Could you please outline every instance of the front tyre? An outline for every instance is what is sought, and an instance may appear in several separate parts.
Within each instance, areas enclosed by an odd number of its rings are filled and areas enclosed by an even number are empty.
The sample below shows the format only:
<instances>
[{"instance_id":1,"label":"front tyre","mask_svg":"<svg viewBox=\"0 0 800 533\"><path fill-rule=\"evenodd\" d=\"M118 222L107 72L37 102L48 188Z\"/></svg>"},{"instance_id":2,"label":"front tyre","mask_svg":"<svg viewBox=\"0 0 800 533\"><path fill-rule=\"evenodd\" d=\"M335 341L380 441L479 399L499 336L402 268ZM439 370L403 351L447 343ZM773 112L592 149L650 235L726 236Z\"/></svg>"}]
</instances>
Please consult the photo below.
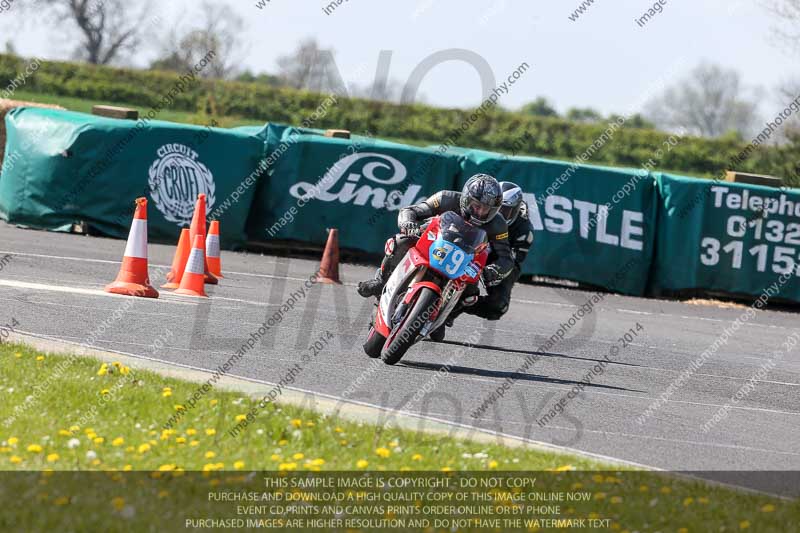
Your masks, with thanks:
<instances>
[{"instance_id":1,"label":"front tyre","mask_svg":"<svg viewBox=\"0 0 800 533\"><path fill-rule=\"evenodd\" d=\"M439 296L436 292L424 286L418 293L416 302L397 327L391 333L381 353L382 360L389 365L393 365L400 361L406 352L416 341L424 325L428 322L435 311Z\"/></svg>"},{"instance_id":2,"label":"front tyre","mask_svg":"<svg viewBox=\"0 0 800 533\"><path fill-rule=\"evenodd\" d=\"M377 331L374 327L370 327L367 339L363 345L363 348L366 354L371 358L378 358L381 356L381 352L386 340L386 338Z\"/></svg>"}]
</instances>

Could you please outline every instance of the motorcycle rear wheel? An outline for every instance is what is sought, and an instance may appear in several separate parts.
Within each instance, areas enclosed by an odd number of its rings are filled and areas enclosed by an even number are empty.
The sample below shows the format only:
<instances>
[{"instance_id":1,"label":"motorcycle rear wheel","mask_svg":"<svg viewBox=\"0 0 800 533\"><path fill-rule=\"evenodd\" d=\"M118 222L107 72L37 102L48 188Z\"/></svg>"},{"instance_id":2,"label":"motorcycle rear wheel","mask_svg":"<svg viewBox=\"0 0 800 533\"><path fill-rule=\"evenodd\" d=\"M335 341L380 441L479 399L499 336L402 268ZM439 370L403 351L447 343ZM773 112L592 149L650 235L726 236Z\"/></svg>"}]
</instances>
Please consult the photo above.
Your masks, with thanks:
<instances>
[{"instance_id":1,"label":"motorcycle rear wheel","mask_svg":"<svg viewBox=\"0 0 800 533\"><path fill-rule=\"evenodd\" d=\"M424 287L418 293L416 301L401 323L390 335L389 340L381 352L381 357L385 364L393 365L400 361L407 351L416 341L422 329L429 319L424 317L426 310L429 316L433 313L434 307L439 297L437 293L430 288Z\"/></svg>"}]
</instances>

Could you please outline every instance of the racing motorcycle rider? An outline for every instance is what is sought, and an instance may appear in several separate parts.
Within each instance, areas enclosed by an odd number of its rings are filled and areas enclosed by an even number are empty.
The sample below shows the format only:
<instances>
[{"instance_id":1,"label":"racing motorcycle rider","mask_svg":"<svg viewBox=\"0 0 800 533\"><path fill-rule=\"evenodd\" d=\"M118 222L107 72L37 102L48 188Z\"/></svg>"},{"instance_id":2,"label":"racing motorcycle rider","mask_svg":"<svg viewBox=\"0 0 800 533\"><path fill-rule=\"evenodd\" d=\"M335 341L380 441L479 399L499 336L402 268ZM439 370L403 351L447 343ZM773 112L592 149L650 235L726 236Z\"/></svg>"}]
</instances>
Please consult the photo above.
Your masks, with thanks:
<instances>
[{"instance_id":1,"label":"racing motorcycle rider","mask_svg":"<svg viewBox=\"0 0 800 533\"><path fill-rule=\"evenodd\" d=\"M500 185L495 178L487 174L476 174L467 181L461 192L444 190L437 193L420 203L401 210L398 217L398 225L401 233L387 240L384 258L375 278L358 283L358 292L362 297L379 296L393 271L411 247L415 245L419 237L421 225L428 219L449 211L459 213L468 223L482 228L487 234L492 250L491 262L483 270L482 277L486 286L491 287L498 285L513 271L515 264L508 238L508 228L504 218L497 215L502 205L502 194ZM477 301L477 290L468 298L462 297L462 305L471 305Z\"/></svg>"},{"instance_id":2,"label":"racing motorcycle rider","mask_svg":"<svg viewBox=\"0 0 800 533\"><path fill-rule=\"evenodd\" d=\"M521 273L521 267L525 260L533 241L533 227L529 219L528 207L524 200L522 189L513 182L500 182L503 197L500 214L505 220L508 226L509 240L514 260L514 266L510 274L495 286L487 286L487 295L479 297L475 305L463 308L464 312L489 320L498 320L508 311L512 290ZM490 263L494 259L492 250L489 257Z\"/></svg>"}]
</instances>

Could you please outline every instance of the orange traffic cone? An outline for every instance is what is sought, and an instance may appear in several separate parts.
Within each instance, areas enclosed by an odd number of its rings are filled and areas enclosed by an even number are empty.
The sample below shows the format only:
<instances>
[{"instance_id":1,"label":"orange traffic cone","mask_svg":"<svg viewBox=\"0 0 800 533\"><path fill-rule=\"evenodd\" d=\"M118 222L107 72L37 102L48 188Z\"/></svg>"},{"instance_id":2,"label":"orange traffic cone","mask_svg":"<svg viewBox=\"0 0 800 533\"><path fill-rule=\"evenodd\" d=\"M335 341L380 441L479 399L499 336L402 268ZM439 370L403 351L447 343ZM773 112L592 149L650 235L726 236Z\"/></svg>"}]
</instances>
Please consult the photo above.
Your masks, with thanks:
<instances>
[{"instance_id":1,"label":"orange traffic cone","mask_svg":"<svg viewBox=\"0 0 800 533\"><path fill-rule=\"evenodd\" d=\"M206 263L211 274L218 278L224 278L221 272L221 260L219 226L219 221L214 220L210 222L209 230L206 241Z\"/></svg>"},{"instance_id":2,"label":"orange traffic cone","mask_svg":"<svg viewBox=\"0 0 800 533\"><path fill-rule=\"evenodd\" d=\"M320 267L318 281L323 283L336 284L341 284L339 276L339 256L338 233L338 229L329 229L329 234Z\"/></svg>"},{"instance_id":3,"label":"orange traffic cone","mask_svg":"<svg viewBox=\"0 0 800 533\"><path fill-rule=\"evenodd\" d=\"M174 293L177 294L200 297L207 297L204 288L205 281L204 280L205 274L204 273L205 257L203 236L197 235L194 239L192 250L184 270L180 286Z\"/></svg>"},{"instance_id":4,"label":"orange traffic cone","mask_svg":"<svg viewBox=\"0 0 800 533\"><path fill-rule=\"evenodd\" d=\"M121 267L118 276L114 282L105 287L106 292L117 294L151 298L158 298L159 294L150 284L148 270L147 247L148 243L147 230L147 198L136 198L136 208Z\"/></svg>"},{"instance_id":5,"label":"orange traffic cone","mask_svg":"<svg viewBox=\"0 0 800 533\"><path fill-rule=\"evenodd\" d=\"M182 279L184 270L190 254L191 253L190 232L188 228L182 228L177 247L172 264L171 270L166 277L168 283L161 286L161 288L168 289L176 289L180 287L180 283Z\"/></svg>"},{"instance_id":6,"label":"orange traffic cone","mask_svg":"<svg viewBox=\"0 0 800 533\"><path fill-rule=\"evenodd\" d=\"M206 194L199 194L190 228L190 242L194 245L196 236L201 235L203 240L202 247L205 256L206 221ZM211 273L206 261L204 267L205 283L218 285L218 279Z\"/></svg>"}]
</instances>

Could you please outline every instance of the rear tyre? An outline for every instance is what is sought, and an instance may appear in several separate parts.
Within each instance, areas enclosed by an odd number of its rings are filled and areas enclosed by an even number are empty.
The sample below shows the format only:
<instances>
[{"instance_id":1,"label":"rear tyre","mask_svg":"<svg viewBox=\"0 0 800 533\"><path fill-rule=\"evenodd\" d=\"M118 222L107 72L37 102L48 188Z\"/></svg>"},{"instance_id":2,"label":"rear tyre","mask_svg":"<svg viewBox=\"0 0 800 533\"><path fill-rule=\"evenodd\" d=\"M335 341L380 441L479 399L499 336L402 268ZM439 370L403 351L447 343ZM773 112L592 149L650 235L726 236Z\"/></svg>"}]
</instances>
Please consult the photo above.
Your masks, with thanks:
<instances>
[{"instance_id":1,"label":"rear tyre","mask_svg":"<svg viewBox=\"0 0 800 533\"><path fill-rule=\"evenodd\" d=\"M383 347L387 339L382 335L373 327L371 327L366 341L363 345L364 352L371 358L379 358Z\"/></svg>"},{"instance_id":2,"label":"rear tyre","mask_svg":"<svg viewBox=\"0 0 800 533\"><path fill-rule=\"evenodd\" d=\"M393 365L400 361L406 352L416 341L422 329L433 313L439 296L436 292L424 286L419 292L415 303L403 320L391 334L387 343L381 353L382 360L389 365Z\"/></svg>"}]
</instances>

